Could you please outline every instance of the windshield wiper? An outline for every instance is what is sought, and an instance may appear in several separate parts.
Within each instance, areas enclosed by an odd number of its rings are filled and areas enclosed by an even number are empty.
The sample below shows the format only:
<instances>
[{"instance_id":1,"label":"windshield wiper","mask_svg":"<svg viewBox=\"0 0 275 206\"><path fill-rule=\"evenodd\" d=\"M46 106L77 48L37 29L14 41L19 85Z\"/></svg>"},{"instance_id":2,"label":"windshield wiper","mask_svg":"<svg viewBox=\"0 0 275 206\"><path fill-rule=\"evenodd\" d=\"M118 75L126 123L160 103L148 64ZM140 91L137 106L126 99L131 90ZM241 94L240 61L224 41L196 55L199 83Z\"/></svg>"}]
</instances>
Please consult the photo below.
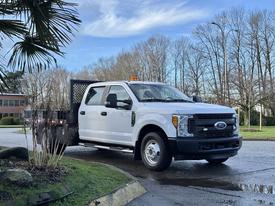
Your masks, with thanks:
<instances>
[{"instance_id":1,"label":"windshield wiper","mask_svg":"<svg viewBox=\"0 0 275 206\"><path fill-rule=\"evenodd\" d=\"M193 103L193 101L184 99L170 99L166 101L169 102L184 102Z\"/></svg>"},{"instance_id":2,"label":"windshield wiper","mask_svg":"<svg viewBox=\"0 0 275 206\"><path fill-rule=\"evenodd\" d=\"M143 99L142 102L169 102L167 100L163 99Z\"/></svg>"},{"instance_id":3,"label":"windshield wiper","mask_svg":"<svg viewBox=\"0 0 275 206\"><path fill-rule=\"evenodd\" d=\"M185 102L192 103L194 102L190 100L180 99L157 99L153 98L155 99L143 99L142 102Z\"/></svg>"}]
</instances>

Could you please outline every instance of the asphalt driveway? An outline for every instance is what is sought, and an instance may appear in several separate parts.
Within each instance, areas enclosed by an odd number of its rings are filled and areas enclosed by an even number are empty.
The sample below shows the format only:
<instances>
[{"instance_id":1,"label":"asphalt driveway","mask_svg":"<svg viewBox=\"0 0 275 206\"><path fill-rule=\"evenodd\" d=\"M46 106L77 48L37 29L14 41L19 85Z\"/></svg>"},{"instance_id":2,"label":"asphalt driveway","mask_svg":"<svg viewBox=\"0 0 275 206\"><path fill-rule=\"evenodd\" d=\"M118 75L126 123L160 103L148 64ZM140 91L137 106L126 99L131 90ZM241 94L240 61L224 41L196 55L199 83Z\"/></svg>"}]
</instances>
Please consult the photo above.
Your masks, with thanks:
<instances>
[{"instance_id":1,"label":"asphalt driveway","mask_svg":"<svg viewBox=\"0 0 275 206\"><path fill-rule=\"evenodd\" d=\"M129 203L129 206L172 205L270 205L275 205L275 142L257 141L245 141L242 148L237 156L230 159L223 165L215 166L211 166L205 161L183 161L173 162L170 168L163 172L153 172L146 169L143 165L141 161L134 161L132 155L109 151L101 151L91 148L85 148L80 146L67 148L65 154L77 158L84 159L88 161L96 161L114 165L128 172L139 179L148 191L146 194ZM16 133L16 129L0 129L0 146L22 146L26 145L26 140L22 134Z\"/></svg>"}]
</instances>

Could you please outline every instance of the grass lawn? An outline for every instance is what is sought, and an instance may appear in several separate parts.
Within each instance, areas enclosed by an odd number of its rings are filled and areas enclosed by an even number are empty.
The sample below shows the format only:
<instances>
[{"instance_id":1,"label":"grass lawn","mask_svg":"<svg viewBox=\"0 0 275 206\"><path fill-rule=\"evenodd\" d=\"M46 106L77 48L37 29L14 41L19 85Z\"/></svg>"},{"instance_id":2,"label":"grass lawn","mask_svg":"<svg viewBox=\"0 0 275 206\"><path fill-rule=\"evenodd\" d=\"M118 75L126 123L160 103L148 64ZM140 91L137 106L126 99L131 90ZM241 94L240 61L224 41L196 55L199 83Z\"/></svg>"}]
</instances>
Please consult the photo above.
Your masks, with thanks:
<instances>
[{"instance_id":1,"label":"grass lawn","mask_svg":"<svg viewBox=\"0 0 275 206\"><path fill-rule=\"evenodd\" d=\"M241 134L244 138L245 139L251 139L268 140L275 140L275 126L268 126L262 127L262 131L258 131L259 127L257 126L251 126L251 130L249 131L247 127L241 127Z\"/></svg>"},{"instance_id":2,"label":"grass lawn","mask_svg":"<svg viewBox=\"0 0 275 206\"><path fill-rule=\"evenodd\" d=\"M0 125L0 128L21 128L24 126L22 125Z\"/></svg>"},{"instance_id":3,"label":"grass lawn","mask_svg":"<svg viewBox=\"0 0 275 206\"><path fill-rule=\"evenodd\" d=\"M61 181L54 183L44 183L39 181L29 187L25 187L21 188L5 183L0 183L0 191L5 191L11 194L13 199L13 205L26 205L26 198L28 198L43 192L47 192L51 191L55 194L59 194L62 189L64 192L64 186L74 193L65 198L56 202L51 203L50 205L58 206L62 206L87 205L94 199L105 194L110 192L128 182L132 180L124 174L103 165L95 163L91 163L84 161L80 160L76 160L64 157L61 164L65 166L69 171L68 175L61 176ZM2 205L1 200L0 201L0 205Z\"/></svg>"},{"instance_id":4,"label":"grass lawn","mask_svg":"<svg viewBox=\"0 0 275 206\"><path fill-rule=\"evenodd\" d=\"M23 128L19 128L15 133L21 134L25 134L25 130L26 131L27 133L31 131L32 130L28 127L25 129L22 127Z\"/></svg>"}]
</instances>

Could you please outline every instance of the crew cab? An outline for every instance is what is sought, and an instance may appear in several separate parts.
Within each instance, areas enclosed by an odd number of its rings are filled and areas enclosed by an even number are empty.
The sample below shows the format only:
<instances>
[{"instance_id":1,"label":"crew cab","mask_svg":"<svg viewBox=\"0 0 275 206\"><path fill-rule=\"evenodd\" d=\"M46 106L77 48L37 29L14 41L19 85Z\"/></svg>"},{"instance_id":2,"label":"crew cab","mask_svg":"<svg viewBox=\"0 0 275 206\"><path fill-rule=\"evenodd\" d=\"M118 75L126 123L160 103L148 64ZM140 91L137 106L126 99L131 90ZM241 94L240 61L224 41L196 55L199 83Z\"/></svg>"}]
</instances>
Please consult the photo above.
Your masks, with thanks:
<instances>
[{"instance_id":1,"label":"crew cab","mask_svg":"<svg viewBox=\"0 0 275 206\"><path fill-rule=\"evenodd\" d=\"M77 118L78 124L74 135L74 144L80 144L86 146L94 146L101 149L113 149L133 153L135 159L141 159L146 167L152 170L165 170L171 163L172 159L177 160L199 160L204 159L211 163L217 164L225 162L228 158L236 155L242 144L242 138L239 133L239 127L238 118L234 109L225 106L196 102L174 87L161 83L133 81L119 81L115 82L94 82L87 87L78 108Z\"/></svg>"}]
</instances>

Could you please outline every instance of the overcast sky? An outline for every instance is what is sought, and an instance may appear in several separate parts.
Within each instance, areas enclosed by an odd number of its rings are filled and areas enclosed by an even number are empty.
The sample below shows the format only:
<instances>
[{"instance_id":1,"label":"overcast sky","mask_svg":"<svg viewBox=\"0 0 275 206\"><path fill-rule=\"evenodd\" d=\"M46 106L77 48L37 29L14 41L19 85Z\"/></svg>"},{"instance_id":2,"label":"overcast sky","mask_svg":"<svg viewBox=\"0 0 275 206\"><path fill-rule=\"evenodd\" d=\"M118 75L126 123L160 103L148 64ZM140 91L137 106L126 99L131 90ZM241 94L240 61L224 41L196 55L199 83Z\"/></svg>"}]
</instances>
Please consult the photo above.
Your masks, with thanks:
<instances>
[{"instance_id":1,"label":"overcast sky","mask_svg":"<svg viewBox=\"0 0 275 206\"><path fill-rule=\"evenodd\" d=\"M198 24L207 22L217 14L224 10L234 7L241 7L247 9L274 9L275 5L274 0L192 0L188 1L180 0L91 0L76 0L79 5L78 9L82 24L75 36L72 43L65 49L66 54L64 58L58 58L60 64L69 70L79 70L84 66L93 64L99 57L109 57L116 54L120 51L129 49L135 43L146 39L155 34L160 34L165 35L173 39L179 38L183 35L189 36Z\"/></svg>"}]
</instances>

